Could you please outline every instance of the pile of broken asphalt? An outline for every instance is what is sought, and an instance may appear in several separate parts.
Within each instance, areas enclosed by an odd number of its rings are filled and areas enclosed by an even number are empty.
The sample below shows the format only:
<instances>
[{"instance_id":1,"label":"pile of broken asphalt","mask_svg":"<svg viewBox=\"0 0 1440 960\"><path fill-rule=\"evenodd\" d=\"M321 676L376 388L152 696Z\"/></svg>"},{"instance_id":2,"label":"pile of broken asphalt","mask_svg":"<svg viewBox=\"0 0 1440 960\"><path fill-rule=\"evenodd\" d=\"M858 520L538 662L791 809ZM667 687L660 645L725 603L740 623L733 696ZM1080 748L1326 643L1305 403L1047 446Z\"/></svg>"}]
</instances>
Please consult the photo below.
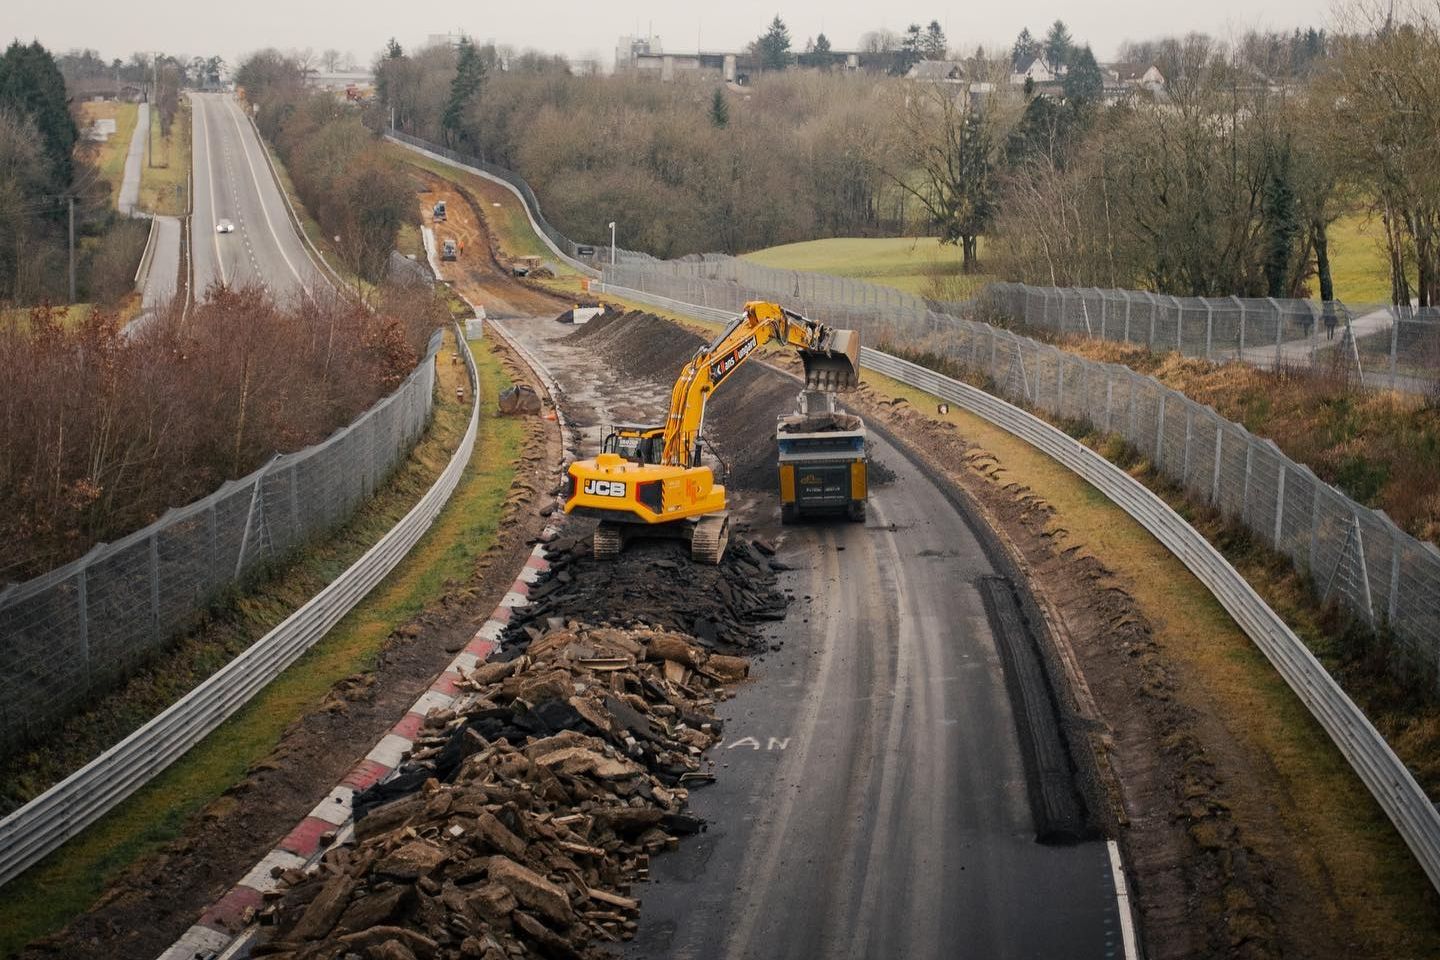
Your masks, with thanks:
<instances>
[{"instance_id":1,"label":"pile of broken asphalt","mask_svg":"<svg viewBox=\"0 0 1440 960\"><path fill-rule=\"evenodd\" d=\"M308 870L286 870L258 913L263 935L251 955L301 960L500 960L511 957L592 958L613 956L605 946L634 936L640 902L635 884L648 878L649 858L705 826L686 811L690 790L714 780L702 753L721 736L713 706L748 674L748 660L714 651L757 646L756 622L783 616L785 597L774 588L773 561L757 546L740 539L720 568L692 564L677 543L654 544L602 565L589 557L586 543L555 541L550 575L537 585L537 603L518 609L498 655L466 675L454 705L431 711L398 775L356 796L354 839L333 846ZM709 623L714 635L704 641L688 632L687 617Z\"/></svg>"}]
</instances>

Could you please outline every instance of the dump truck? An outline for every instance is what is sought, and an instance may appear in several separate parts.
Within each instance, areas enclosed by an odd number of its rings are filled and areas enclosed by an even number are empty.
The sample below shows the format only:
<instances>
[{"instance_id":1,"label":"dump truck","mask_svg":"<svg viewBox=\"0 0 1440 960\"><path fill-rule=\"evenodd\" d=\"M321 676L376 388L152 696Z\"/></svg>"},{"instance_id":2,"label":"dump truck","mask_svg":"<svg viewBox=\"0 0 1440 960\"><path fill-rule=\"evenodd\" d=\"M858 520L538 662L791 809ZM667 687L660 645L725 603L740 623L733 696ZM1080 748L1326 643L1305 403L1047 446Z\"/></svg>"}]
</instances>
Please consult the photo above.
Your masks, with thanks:
<instances>
[{"instance_id":1,"label":"dump truck","mask_svg":"<svg viewBox=\"0 0 1440 960\"><path fill-rule=\"evenodd\" d=\"M446 208L446 201L442 199L437 201L434 205L432 212L433 221L447 221Z\"/></svg>"},{"instance_id":2,"label":"dump truck","mask_svg":"<svg viewBox=\"0 0 1440 960\"><path fill-rule=\"evenodd\" d=\"M860 417L836 410L834 393L806 390L799 395L796 413L782 416L777 419L778 472L782 523L791 524L805 517L844 515L854 522L864 522L868 492L868 461L865 446L867 437L864 422Z\"/></svg>"},{"instance_id":3,"label":"dump truck","mask_svg":"<svg viewBox=\"0 0 1440 960\"><path fill-rule=\"evenodd\" d=\"M457 245L455 240L447 238L442 242L441 257L442 261L457 261Z\"/></svg>"},{"instance_id":4,"label":"dump truck","mask_svg":"<svg viewBox=\"0 0 1440 960\"><path fill-rule=\"evenodd\" d=\"M729 515L724 484L716 483L711 467L702 463L704 413L708 398L743 364L771 340L794 348L802 359L807 390L831 393L858 387L859 334L854 331L830 327L770 302L752 301L715 339L699 348L681 372L672 389L669 412L663 424L620 424L607 436L597 457L571 462L564 479L564 513L598 518L592 550L596 559L614 559L629 538L637 536L676 536L688 540L695 561L718 565L729 540Z\"/></svg>"}]
</instances>

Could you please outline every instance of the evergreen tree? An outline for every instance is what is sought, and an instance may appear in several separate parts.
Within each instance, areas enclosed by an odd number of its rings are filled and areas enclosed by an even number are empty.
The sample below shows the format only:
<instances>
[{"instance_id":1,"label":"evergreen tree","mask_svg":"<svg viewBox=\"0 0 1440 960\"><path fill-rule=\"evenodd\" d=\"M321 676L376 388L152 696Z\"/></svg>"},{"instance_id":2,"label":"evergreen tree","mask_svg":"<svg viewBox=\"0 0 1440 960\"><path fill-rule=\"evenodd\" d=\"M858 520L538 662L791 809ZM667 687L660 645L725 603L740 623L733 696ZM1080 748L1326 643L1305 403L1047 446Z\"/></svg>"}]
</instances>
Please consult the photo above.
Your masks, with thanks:
<instances>
[{"instance_id":1,"label":"evergreen tree","mask_svg":"<svg viewBox=\"0 0 1440 960\"><path fill-rule=\"evenodd\" d=\"M1052 25L1046 37L1044 44L1044 56L1052 71L1057 72L1064 66L1068 66L1073 49L1072 37L1063 21L1057 19Z\"/></svg>"},{"instance_id":2,"label":"evergreen tree","mask_svg":"<svg viewBox=\"0 0 1440 960\"><path fill-rule=\"evenodd\" d=\"M755 50L763 70L783 70L792 62L792 56L790 52L791 42L787 27L777 13L766 32L755 42Z\"/></svg>"},{"instance_id":3,"label":"evergreen tree","mask_svg":"<svg viewBox=\"0 0 1440 960\"><path fill-rule=\"evenodd\" d=\"M907 73L912 66L923 58L923 42L924 36L920 25L913 23L908 26L901 43L900 56L896 64L895 73L902 75Z\"/></svg>"},{"instance_id":4,"label":"evergreen tree","mask_svg":"<svg viewBox=\"0 0 1440 960\"><path fill-rule=\"evenodd\" d=\"M26 46L15 40L0 58L0 108L30 119L40 134L49 174L50 188L58 194L71 188L74 174L72 155L79 136L77 127L69 112L64 78L53 56L37 40Z\"/></svg>"},{"instance_id":5,"label":"evergreen tree","mask_svg":"<svg viewBox=\"0 0 1440 960\"><path fill-rule=\"evenodd\" d=\"M1063 81L1063 89L1066 102L1075 110L1082 111L1099 102L1103 96L1104 78L1088 43L1072 55L1070 69Z\"/></svg>"},{"instance_id":6,"label":"evergreen tree","mask_svg":"<svg viewBox=\"0 0 1440 960\"><path fill-rule=\"evenodd\" d=\"M457 71L451 85L451 93L442 117L442 126L452 144L462 138L462 126L465 108L481 89L485 81L487 72L479 51L468 37L462 37L458 48Z\"/></svg>"},{"instance_id":7,"label":"evergreen tree","mask_svg":"<svg viewBox=\"0 0 1440 960\"><path fill-rule=\"evenodd\" d=\"M718 128L725 128L729 122L729 111L728 102L722 89L716 88L713 93L710 108L710 118L712 125Z\"/></svg>"},{"instance_id":8,"label":"evergreen tree","mask_svg":"<svg viewBox=\"0 0 1440 960\"><path fill-rule=\"evenodd\" d=\"M1287 143L1278 149L1262 195L1262 220L1265 231L1265 257L1263 266L1268 296L1278 298L1291 296L1289 288L1291 253L1301 229L1294 190L1290 147Z\"/></svg>"},{"instance_id":9,"label":"evergreen tree","mask_svg":"<svg viewBox=\"0 0 1440 960\"><path fill-rule=\"evenodd\" d=\"M1024 68L1041 53L1041 46L1027 28L1023 28L1016 40L1011 52L1012 66L1016 72Z\"/></svg>"},{"instance_id":10,"label":"evergreen tree","mask_svg":"<svg viewBox=\"0 0 1440 960\"><path fill-rule=\"evenodd\" d=\"M385 59L392 60L402 59L404 56L404 50L394 37L391 37L386 46Z\"/></svg>"},{"instance_id":11,"label":"evergreen tree","mask_svg":"<svg viewBox=\"0 0 1440 960\"><path fill-rule=\"evenodd\" d=\"M946 58L948 47L947 40L940 23L936 20L932 20L927 27L921 41L922 51L925 59L936 60L942 60Z\"/></svg>"},{"instance_id":12,"label":"evergreen tree","mask_svg":"<svg viewBox=\"0 0 1440 960\"><path fill-rule=\"evenodd\" d=\"M822 31L815 39L813 52L817 54L829 54L832 48L831 43L825 34Z\"/></svg>"}]
</instances>

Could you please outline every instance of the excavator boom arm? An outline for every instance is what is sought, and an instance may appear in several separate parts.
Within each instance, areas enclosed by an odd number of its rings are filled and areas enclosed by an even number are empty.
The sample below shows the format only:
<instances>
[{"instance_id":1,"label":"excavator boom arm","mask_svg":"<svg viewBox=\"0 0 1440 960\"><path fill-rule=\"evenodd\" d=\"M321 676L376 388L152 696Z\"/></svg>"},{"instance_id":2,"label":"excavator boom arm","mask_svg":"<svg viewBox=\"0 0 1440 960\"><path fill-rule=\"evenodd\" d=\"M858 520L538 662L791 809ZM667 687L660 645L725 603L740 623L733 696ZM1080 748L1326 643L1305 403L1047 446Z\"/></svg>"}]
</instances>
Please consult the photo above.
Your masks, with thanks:
<instances>
[{"instance_id":1,"label":"excavator boom arm","mask_svg":"<svg viewBox=\"0 0 1440 960\"><path fill-rule=\"evenodd\" d=\"M833 328L768 302L754 301L712 342L699 350L686 366L674 385L665 430L662 463L689 466L699 461L697 446L703 425L705 402L713 391L770 340L777 339L798 349L805 365L807 388L844 391L858 386L859 336L853 331Z\"/></svg>"}]
</instances>

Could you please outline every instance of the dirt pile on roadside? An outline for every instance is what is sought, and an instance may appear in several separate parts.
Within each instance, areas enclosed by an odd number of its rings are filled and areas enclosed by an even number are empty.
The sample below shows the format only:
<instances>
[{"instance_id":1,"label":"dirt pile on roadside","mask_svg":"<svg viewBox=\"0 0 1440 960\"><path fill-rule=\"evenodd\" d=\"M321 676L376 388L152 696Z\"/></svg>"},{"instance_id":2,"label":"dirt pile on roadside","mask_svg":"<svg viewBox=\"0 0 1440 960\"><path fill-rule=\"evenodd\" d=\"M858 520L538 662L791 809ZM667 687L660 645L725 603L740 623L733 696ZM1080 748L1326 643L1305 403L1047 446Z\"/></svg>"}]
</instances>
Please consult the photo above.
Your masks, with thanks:
<instances>
[{"instance_id":1,"label":"dirt pile on roadside","mask_svg":"<svg viewBox=\"0 0 1440 960\"><path fill-rule=\"evenodd\" d=\"M687 633L693 642L707 649L763 650L762 624L783 619L788 601L776 584L776 572L787 568L769 555L774 551L763 541L751 541L736 529L720 566L698 564L689 557L688 547L677 541L640 541L630 544L616 561L595 561L589 537L561 538L548 546L550 569L531 587L528 606L517 608L502 638L503 656L520 649L552 627L555 616L574 616L590 623L630 629L657 629Z\"/></svg>"},{"instance_id":2,"label":"dirt pile on roadside","mask_svg":"<svg viewBox=\"0 0 1440 960\"><path fill-rule=\"evenodd\" d=\"M495 960L517 955L595 959L611 955L600 946L633 937L640 900L629 895L633 884L648 877L649 857L705 827L703 821L685 812L690 787L713 780L700 755L720 737L712 705L749 672L747 660L708 653L678 633L648 629L622 630L570 620L540 635L515 659L480 664L464 681L457 709L432 710L398 776L356 797L355 843L330 849L313 870L284 872L278 894L260 916L269 932L259 954L298 960L436 960L462 957Z\"/></svg>"}]
</instances>

